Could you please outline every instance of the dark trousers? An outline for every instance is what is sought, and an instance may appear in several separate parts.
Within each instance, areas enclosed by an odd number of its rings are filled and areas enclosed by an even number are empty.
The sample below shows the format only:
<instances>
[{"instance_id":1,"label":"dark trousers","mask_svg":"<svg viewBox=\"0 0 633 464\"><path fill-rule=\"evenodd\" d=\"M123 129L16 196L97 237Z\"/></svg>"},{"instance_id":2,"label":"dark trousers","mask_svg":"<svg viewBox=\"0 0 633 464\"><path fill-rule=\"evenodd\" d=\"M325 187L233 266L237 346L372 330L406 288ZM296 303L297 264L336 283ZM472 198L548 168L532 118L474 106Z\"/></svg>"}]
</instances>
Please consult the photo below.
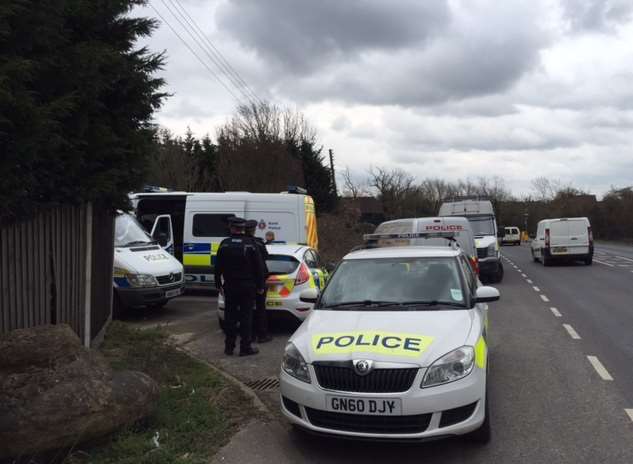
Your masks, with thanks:
<instances>
[{"instance_id":1,"label":"dark trousers","mask_svg":"<svg viewBox=\"0 0 633 464\"><path fill-rule=\"evenodd\" d=\"M255 304L255 297L256 293L255 286L250 284L238 284L234 285L225 285L224 289L225 301L225 329L226 335L225 344L228 349L234 349L238 332L237 325L239 321L240 348L243 349L250 347L252 334L253 311Z\"/></svg>"},{"instance_id":2,"label":"dark trousers","mask_svg":"<svg viewBox=\"0 0 633 464\"><path fill-rule=\"evenodd\" d=\"M266 338L268 335L268 322L266 310L266 295L267 291L265 289L264 294L256 294L256 301L254 321L254 335L260 338Z\"/></svg>"}]
</instances>

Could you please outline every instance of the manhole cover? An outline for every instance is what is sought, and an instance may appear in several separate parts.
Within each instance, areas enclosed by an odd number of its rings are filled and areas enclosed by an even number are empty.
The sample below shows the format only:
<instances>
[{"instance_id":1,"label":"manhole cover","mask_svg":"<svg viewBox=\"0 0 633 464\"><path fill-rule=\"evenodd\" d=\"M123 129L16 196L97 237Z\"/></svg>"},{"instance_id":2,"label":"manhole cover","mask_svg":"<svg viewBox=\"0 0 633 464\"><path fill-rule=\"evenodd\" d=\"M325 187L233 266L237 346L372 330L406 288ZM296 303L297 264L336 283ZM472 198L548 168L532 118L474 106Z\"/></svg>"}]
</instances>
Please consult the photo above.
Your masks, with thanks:
<instances>
[{"instance_id":1,"label":"manhole cover","mask_svg":"<svg viewBox=\"0 0 633 464\"><path fill-rule=\"evenodd\" d=\"M268 377L261 379L256 380L246 383L247 386L252 389L258 391L268 391L275 390L279 388L279 378L272 376L274 377Z\"/></svg>"}]
</instances>

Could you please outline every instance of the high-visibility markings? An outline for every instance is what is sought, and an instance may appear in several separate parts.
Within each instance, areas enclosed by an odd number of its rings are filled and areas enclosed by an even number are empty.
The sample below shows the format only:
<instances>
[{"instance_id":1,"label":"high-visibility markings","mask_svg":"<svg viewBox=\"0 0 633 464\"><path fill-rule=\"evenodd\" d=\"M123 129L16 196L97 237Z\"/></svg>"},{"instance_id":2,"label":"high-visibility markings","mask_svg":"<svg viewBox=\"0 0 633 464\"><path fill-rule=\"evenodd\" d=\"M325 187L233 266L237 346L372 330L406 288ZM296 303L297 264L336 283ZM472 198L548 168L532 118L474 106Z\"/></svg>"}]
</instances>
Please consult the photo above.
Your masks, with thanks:
<instances>
[{"instance_id":1,"label":"high-visibility markings","mask_svg":"<svg viewBox=\"0 0 633 464\"><path fill-rule=\"evenodd\" d=\"M548 297L542 294L540 295L541 299L545 302L549 302L550 301Z\"/></svg>"},{"instance_id":2,"label":"high-visibility markings","mask_svg":"<svg viewBox=\"0 0 633 464\"><path fill-rule=\"evenodd\" d=\"M572 339L578 340L582 338L579 335L571 325L567 324L563 324L563 326L568 333Z\"/></svg>"},{"instance_id":3,"label":"high-visibility markings","mask_svg":"<svg viewBox=\"0 0 633 464\"><path fill-rule=\"evenodd\" d=\"M312 350L317 355L326 355L356 353L373 353L396 356L420 356L429 346L435 337L416 334L392 333L368 330L369 331L357 331L334 333L315 334L312 338Z\"/></svg>"},{"instance_id":4,"label":"high-visibility markings","mask_svg":"<svg viewBox=\"0 0 633 464\"><path fill-rule=\"evenodd\" d=\"M533 288L536 292L540 292L540 288L536 286L533 286Z\"/></svg>"},{"instance_id":5,"label":"high-visibility markings","mask_svg":"<svg viewBox=\"0 0 633 464\"><path fill-rule=\"evenodd\" d=\"M625 409L625 411L628 416L631 420L632 422L633 420L633 409Z\"/></svg>"},{"instance_id":6,"label":"high-visibility markings","mask_svg":"<svg viewBox=\"0 0 633 464\"><path fill-rule=\"evenodd\" d=\"M527 279L527 283L529 284L533 284L533 281L529 279Z\"/></svg>"},{"instance_id":7,"label":"high-visibility markings","mask_svg":"<svg viewBox=\"0 0 633 464\"><path fill-rule=\"evenodd\" d=\"M601 378L606 381L613 381L613 377L609 373L604 366L596 356L588 355L587 357L590 363Z\"/></svg>"},{"instance_id":8,"label":"high-visibility markings","mask_svg":"<svg viewBox=\"0 0 633 464\"><path fill-rule=\"evenodd\" d=\"M610 267L615 267L614 265L601 261L594 259L593 260L594 262Z\"/></svg>"},{"instance_id":9,"label":"high-visibility markings","mask_svg":"<svg viewBox=\"0 0 633 464\"><path fill-rule=\"evenodd\" d=\"M555 315L553 316L560 317L558 318L562 317L562 315L556 307L550 307L551 312Z\"/></svg>"}]
</instances>

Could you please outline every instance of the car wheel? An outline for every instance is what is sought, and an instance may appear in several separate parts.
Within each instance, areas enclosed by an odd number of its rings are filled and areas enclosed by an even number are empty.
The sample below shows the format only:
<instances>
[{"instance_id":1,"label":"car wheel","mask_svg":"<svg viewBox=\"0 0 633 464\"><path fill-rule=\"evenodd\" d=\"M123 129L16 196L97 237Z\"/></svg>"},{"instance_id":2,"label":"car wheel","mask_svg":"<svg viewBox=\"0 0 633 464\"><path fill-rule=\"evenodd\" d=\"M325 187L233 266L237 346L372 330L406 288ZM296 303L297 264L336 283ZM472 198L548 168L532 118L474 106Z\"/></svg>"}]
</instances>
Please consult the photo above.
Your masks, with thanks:
<instances>
[{"instance_id":1,"label":"car wheel","mask_svg":"<svg viewBox=\"0 0 633 464\"><path fill-rule=\"evenodd\" d=\"M467 435L467 437L470 441L481 444L486 444L490 442L492 433L491 430L489 407L488 395L486 394L484 411L485 415L484 421L480 427L476 430Z\"/></svg>"},{"instance_id":2,"label":"car wheel","mask_svg":"<svg viewBox=\"0 0 633 464\"><path fill-rule=\"evenodd\" d=\"M491 283L501 283L503 279L504 275L504 269L502 263L500 262L496 273L492 275L491 279Z\"/></svg>"},{"instance_id":3,"label":"car wheel","mask_svg":"<svg viewBox=\"0 0 633 464\"><path fill-rule=\"evenodd\" d=\"M593 259L592 255L590 255L585 258L584 263L589 266L591 266L592 265L592 261Z\"/></svg>"}]
</instances>

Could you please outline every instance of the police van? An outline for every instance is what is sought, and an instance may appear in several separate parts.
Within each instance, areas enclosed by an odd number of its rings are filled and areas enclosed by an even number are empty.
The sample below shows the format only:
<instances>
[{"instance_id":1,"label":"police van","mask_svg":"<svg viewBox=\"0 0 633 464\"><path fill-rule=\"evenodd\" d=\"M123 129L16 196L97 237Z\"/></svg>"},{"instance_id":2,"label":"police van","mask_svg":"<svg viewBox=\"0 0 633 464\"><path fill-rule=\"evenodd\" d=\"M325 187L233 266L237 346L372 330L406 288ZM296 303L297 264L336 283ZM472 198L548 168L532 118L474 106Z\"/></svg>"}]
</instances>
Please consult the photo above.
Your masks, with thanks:
<instances>
[{"instance_id":1,"label":"police van","mask_svg":"<svg viewBox=\"0 0 633 464\"><path fill-rule=\"evenodd\" d=\"M214 262L220 242L229 235L228 218L235 217L257 220L258 226L255 235L264 239L268 236L275 243L306 245L317 250L318 240L314 200L301 189L293 188L286 192L275 194L240 192L202 193L178 192L130 194L137 218L154 238L165 240L167 249L184 265L187 288L215 289L214 274Z\"/></svg>"},{"instance_id":2,"label":"police van","mask_svg":"<svg viewBox=\"0 0 633 464\"><path fill-rule=\"evenodd\" d=\"M115 244L113 277L114 297L114 310L118 313L127 308L153 307L157 309L181 294L184 286L184 270L182 264L150 237L133 216L119 211L115 220Z\"/></svg>"},{"instance_id":3,"label":"police van","mask_svg":"<svg viewBox=\"0 0 633 464\"><path fill-rule=\"evenodd\" d=\"M498 283L502 281L504 273L498 239L504 235L498 229L492 201L478 198L470 198L468 199L458 199L444 202L440 207L439 216L454 216L465 217L470 223L474 235L478 258L480 275L487 280L494 283Z\"/></svg>"},{"instance_id":4,"label":"police van","mask_svg":"<svg viewBox=\"0 0 633 464\"><path fill-rule=\"evenodd\" d=\"M453 241L464 251L476 273L479 272L476 246L471 226L468 220L463 217L449 216L447 217L429 217L400 219L384 222L377 226L374 233L384 238L376 239L376 244L380 246L447 246ZM405 234L414 233L420 234L418 238L408 239L396 238L386 239L383 234ZM442 233L449 233L446 235L442 236Z\"/></svg>"}]
</instances>

